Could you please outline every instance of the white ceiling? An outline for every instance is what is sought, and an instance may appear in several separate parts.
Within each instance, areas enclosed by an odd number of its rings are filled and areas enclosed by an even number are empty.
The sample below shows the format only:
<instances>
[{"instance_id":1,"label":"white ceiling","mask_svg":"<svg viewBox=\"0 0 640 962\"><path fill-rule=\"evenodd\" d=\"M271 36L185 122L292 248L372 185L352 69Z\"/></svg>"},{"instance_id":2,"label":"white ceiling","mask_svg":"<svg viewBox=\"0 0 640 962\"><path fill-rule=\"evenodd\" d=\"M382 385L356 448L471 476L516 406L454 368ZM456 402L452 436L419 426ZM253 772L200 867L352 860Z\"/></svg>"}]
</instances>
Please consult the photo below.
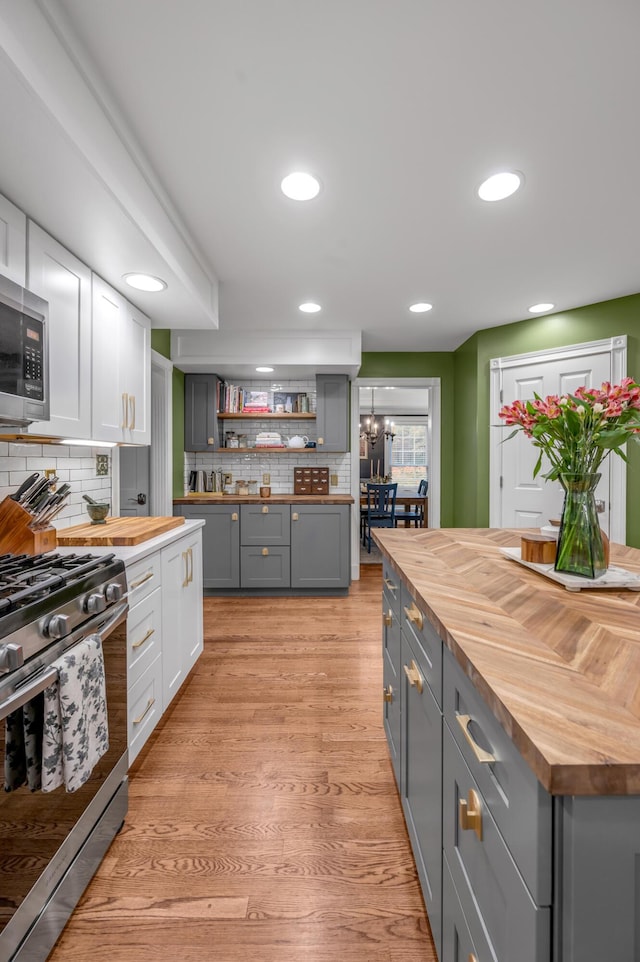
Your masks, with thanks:
<instances>
[{"instance_id":1,"label":"white ceiling","mask_svg":"<svg viewBox=\"0 0 640 962\"><path fill-rule=\"evenodd\" d=\"M73 135L74 159L65 171L62 154L49 161L65 124L63 104L42 106L19 76L11 106L0 108L3 136L0 188L116 285L124 268L169 272L167 293L135 299L160 327L215 327L216 309L207 304L207 285L219 289L220 331L361 329L363 351L451 351L478 329L524 319L531 303L553 301L557 311L639 291L639 187L640 5L636 0L543 0L528 4L504 0L125 0L0 0L0 30L34 6L54 24L144 176L121 195L114 165L94 184L89 183L99 161L87 143L78 163L83 126ZM524 172L524 188L502 204L485 204L474 195L480 180L503 167ZM317 173L324 187L316 200L301 205L285 199L277 188L284 173L303 168ZM179 244L146 214L150 195L158 200ZM311 298L324 306L321 315L302 316L296 305ZM427 315L411 315L406 307L418 299L434 303ZM15 70L16 54L5 62L4 92ZM42 156L24 155L39 137ZM80 216L79 201L101 218Z\"/></svg>"}]
</instances>

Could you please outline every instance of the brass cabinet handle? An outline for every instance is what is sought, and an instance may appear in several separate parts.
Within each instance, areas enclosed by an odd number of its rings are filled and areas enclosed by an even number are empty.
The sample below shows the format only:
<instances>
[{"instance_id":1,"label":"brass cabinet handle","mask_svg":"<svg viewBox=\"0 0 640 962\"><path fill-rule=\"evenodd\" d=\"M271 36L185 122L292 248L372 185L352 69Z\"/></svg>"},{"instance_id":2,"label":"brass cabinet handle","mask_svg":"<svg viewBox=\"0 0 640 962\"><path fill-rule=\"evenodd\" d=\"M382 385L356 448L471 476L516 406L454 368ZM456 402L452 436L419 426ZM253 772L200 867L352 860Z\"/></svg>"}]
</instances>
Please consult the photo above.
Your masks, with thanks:
<instances>
[{"instance_id":1,"label":"brass cabinet handle","mask_svg":"<svg viewBox=\"0 0 640 962\"><path fill-rule=\"evenodd\" d=\"M122 430L126 430L128 425L128 394L123 392L122 396L123 412L123 421L121 427Z\"/></svg>"},{"instance_id":2,"label":"brass cabinet handle","mask_svg":"<svg viewBox=\"0 0 640 962\"><path fill-rule=\"evenodd\" d=\"M410 608L404 607L405 614L408 620L416 625L419 630L422 630L423 626L423 616L413 601Z\"/></svg>"},{"instance_id":3,"label":"brass cabinet handle","mask_svg":"<svg viewBox=\"0 0 640 962\"><path fill-rule=\"evenodd\" d=\"M238 514L237 512L233 512L231 515L231 521L233 522L237 522L238 520Z\"/></svg>"},{"instance_id":4,"label":"brass cabinet handle","mask_svg":"<svg viewBox=\"0 0 640 962\"><path fill-rule=\"evenodd\" d=\"M423 691L423 678L417 665L413 659L410 667L406 665L402 666L411 686L415 686L421 694Z\"/></svg>"},{"instance_id":5,"label":"brass cabinet handle","mask_svg":"<svg viewBox=\"0 0 640 962\"><path fill-rule=\"evenodd\" d=\"M494 755L481 748L473 738L469 730L469 725L472 720L470 715L466 714L457 714L456 719L461 728L466 739L473 751L476 758L480 763L487 764L495 763L496 759Z\"/></svg>"},{"instance_id":6,"label":"brass cabinet handle","mask_svg":"<svg viewBox=\"0 0 640 962\"><path fill-rule=\"evenodd\" d=\"M154 577L153 572L149 572L143 577L130 585L130 589L132 590L138 587L150 579Z\"/></svg>"},{"instance_id":7,"label":"brass cabinet handle","mask_svg":"<svg viewBox=\"0 0 640 962\"><path fill-rule=\"evenodd\" d=\"M293 512L291 516L291 520L294 521L298 521L299 519L299 513L297 512Z\"/></svg>"},{"instance_id":8,"label":"brass cabinet handle","mask_svg":"<svg viewBox=\"0 0 640 962\"><path fill-rule=\"evenodd\" d=\"M189 574L189 583L193 582L193 549L190 547L188 550Z\"/></svg>"},{"instance_id":9,"label":"brass cabinet handle","mask_svg":"<svg viewBox=\"0 0 640 962\"><path fill-rule=\"evenodd\" d=\"M383 688L383 698L384 702L388 702L389 703L393 701L393 690L391 684Z\"/></svg>"},{"instance_id":10,"label":"brass cabinet handle","mask_svg":"<svg viewBox=\"0 0 640 962\"><path fill-rule=\"evenodd\" d=\"M262 514L268 514L269 512L269 508L267 505L263 505L261 510Z\"/></svg>"},{"instance_id":11,"label":"brass cabinet handle","mask_svg":"<svg viewBox=\"0 0 640 962\"><path fill-rule=\"evenodd\" d=\"M133 720L133 725L137 725L141 723L146 715L154 704L156 699L152 697L148 701L147 705L144 710L142 714L137 718Z\"/></svg>"},{"instance_id":12,"label":"brass cabinet handle","mask_svg":"<svg viewBox=\"0 0 640 962\"><path fill-rule=\"evenodd\" d=\"M135 430L136 413L136 399L134 395L129 395L129 403L130 419L129 430Z\"/></svg>"},{"instance_id":13,"label":"brass cabinet handle","mask_svg":"<svg viewBox=\"0 0 640 962\"><path fill-rule=\"evenodd\" d=\"M392 622L392 611L390 608L387 613L383 613L383 622L385 626L391 626Z\"/></svg>"},{"instance_id":14,"label":"brass cabinet handle","mask_svg":"<svg viewBox=\"0 0 640 962\"><path fill-rule=\"evenodd\" d=\"M189 582L188 565L188 551L183 551L182 556L184 567L185 577L182 583L183 588L187 586Z\"/></svg>"},{"instance_id":15,"label":"brass cabinet handle","mask_svg":"<svg viewBox=\"0 0 640 962\"><path fill-rule=\"evenodd\" d=\"M474 953L470 953L468 957L468 962L477 962L477 958Z\"/></svg>"},{"instance_id":16,"label":"brass cabinet handle","mask_svg":"<svg viewBox=\"0 0 640 962\"><path fill-rule=\"evenodd\" d=\"M385 585L389 590L395 594L397 590L397 585L388 579L386 577L384 580Z\"/></svg>"},{"instance_id":17,"label":"brass cabinet handle","mask_svg":"<svg viewBox=\"0 0 640 962\"><path fill-rule=\"evenodd\" d=\"M262 550L262 555L264 556L268 556L269 554L269 550L267 547L263 547Z\"/></svg>"},{"instance_id":18,"label":"brass cabinet handle","mask_svg":"<svg viewBox=\"0 0 640 962\"><path fill-rule=\"evenodd\" d=\"M142 639L132 644L132 649L136 649L140 647L155 633L155 629L150 628L146 633Z\"/></svg>"},{"instance_id":19,"label":"brass cabinet handle","mask_svg":"<svg viewBox=\"0 0 640 962\"><path fill-rule=\"evenodd\" d=\"M470 789L468 793L468 799L459 799L459 825L462 830L473 830L476 834L479 840L482 841L482 807L478 794L474 789Z\"/></svg>"},{"instance_id":20,"label":"brass cabinet handle","mask_svg":"<svg viewBox=\"0 0 640 962\"><path fill-rule=\"evenodd\" d=\"M317 444L320 445L324 444L324 439L323 437L319 437L317 440Z\"/></svg>"},{"instance_id":21,"label":"brass cabinet handle","mask_svg":"<svg viewBox=\"0 0 640 962\"><path fill-rule=\"evenodd\" d=\"M208 439L207 437L207 445L209 446L213 446L214 444L214 439L213 437L209 437Z\"/></svg>"}]
</instances>

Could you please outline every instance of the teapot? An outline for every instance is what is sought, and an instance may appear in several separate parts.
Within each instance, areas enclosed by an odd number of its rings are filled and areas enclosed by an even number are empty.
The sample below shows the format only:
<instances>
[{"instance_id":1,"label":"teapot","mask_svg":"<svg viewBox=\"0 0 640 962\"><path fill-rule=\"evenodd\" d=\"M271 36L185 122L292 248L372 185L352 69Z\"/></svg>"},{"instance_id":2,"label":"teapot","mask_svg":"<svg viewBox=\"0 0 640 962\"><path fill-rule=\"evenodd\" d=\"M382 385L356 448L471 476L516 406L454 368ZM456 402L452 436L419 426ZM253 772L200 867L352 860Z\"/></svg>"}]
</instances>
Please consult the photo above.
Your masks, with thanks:
<instances>
[{"instance_id":1,"label":"teapot","mask_svg":"<svg viewBox=\"0 0 640 962\"><path fill-rule=\"evenodd\" d=\"M308 437L303 435L304 436L295 436L286 439L289 448L304 448L307 443L308 443L309 439Z\"/></svg>"}]
</instances>

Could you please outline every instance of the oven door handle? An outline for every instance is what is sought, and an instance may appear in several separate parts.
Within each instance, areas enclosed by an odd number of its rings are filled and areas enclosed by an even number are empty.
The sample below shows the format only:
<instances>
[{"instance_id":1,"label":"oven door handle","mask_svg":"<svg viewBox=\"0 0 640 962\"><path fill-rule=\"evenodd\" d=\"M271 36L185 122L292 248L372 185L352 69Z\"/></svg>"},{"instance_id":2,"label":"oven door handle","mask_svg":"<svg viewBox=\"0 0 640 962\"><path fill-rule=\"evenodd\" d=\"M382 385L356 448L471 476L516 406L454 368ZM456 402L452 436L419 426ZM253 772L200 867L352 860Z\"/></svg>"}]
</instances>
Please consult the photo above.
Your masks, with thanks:
<instances>
[{"instance_id":1,"label":"oven door handle","mask_svg":"<svg viewBox=\"0 0 640 962\"><path fill-rule=\"evenodd\" d=\"M0 720L5 718L14 711L22 707L51 684L58 679L58 672L56 668L48 668L42 673L30 679L29 683L15 692L4 701L0 707Z\"/></svg>"},{"instance_id":2,"label":"oven door handle","mask_svg":"<svg viewBox=\"0 0 640 962\"><path fill-rule=\"evenodd\" d=\"M100 625L98 630L93 630L90 623L83 627L82 637L84 638L90 635L98 635L103 642L114 628L124 621L130 608L126 597L115 609L111 609L111 614L107 621Z\"/></svg>"}]
</instances>

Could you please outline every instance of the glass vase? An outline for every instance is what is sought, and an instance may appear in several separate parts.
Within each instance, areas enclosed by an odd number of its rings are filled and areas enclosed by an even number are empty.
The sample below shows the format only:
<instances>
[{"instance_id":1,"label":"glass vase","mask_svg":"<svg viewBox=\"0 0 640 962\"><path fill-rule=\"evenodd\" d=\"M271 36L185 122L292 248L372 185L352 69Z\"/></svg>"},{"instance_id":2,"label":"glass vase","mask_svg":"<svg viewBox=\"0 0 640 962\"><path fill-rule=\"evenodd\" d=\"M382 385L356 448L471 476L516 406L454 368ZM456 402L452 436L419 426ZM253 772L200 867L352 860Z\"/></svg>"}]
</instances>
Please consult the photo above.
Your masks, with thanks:
<instances>
[{"instance_id":1,"label":"glass vase","mask_svg":"<svg viewBox=\"0 0 640 962\"><path fill-rule=\"evenodd\" d=\"M568 473L559 476L565 493L555 566L556 571L582 576L593 579L601 577L606 571L605 553L601 531L597 515L594 493L600 477L599 473L584 474Z\"/></svg>"}]
</instances>

